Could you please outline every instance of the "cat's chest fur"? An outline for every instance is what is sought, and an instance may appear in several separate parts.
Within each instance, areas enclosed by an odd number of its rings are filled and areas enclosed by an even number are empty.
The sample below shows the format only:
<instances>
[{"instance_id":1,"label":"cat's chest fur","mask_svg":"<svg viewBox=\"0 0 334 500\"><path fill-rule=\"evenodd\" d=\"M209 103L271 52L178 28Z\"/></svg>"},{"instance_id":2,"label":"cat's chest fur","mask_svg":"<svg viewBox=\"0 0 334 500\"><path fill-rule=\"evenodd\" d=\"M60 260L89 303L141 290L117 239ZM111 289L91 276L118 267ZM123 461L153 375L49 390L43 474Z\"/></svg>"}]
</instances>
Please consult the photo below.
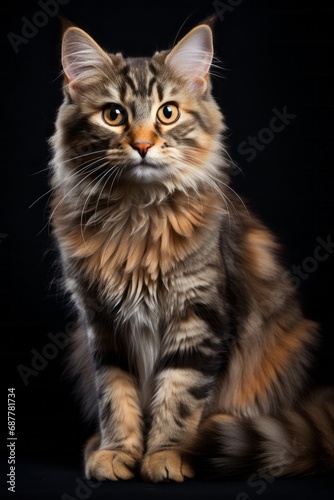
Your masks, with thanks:
<instances>
[{"instance_id":1,"label":"cat's chest fur","mask_svg":"<svg viewBox=\"0 0 334 500\"><path fill-rule=\"evenodd\" d=\"M86 220L84 226L69 220L68 216L57 214L63 219L56 226L57 235L62 245L64 261L68 263L68 286L79 306L87 299L87 287L91 286L96 296L89 297L92 305L95 301L112 314L117 313L116 329L119 338L126 338L128 354L137 366L142 388L149 379L160 351L164 328L163 324L169 324L168 341L171 347L179 334L173 327L176 312L182 311L193 301L200 301L202 295L215 294L214 286L216 270L208 265L216 260L218 239L219 203L205 204L202 199L192 199L187 195L179 195L155 205L140 206L124 201L94 213ZM87 309L86 303L81 310Z\"/></svg>"},{"instance_id":2,"label":"cat's chest fur","mask_svg":"<svg viewBox=\"0 0 334 500\"><path fill-rule=\"evenodd\" d=\"M56 234L61 243L65 259L76 272L71 275L84 276L87 282L96 286L103 297L113 302L121 302L129 315L140 302L150 309L154 309L163 301L166 307L166 297L181 296L185 293L182 286L186 287L184 274L192 275L189 266L190 259L205 260L210 251L209 247L219 219L220 205L210 198L210 204L203 203L203 198L193 198L183 193L178 193L160 203L139 206L132 198L117 202L86 215L83 225L81 212L70 217L65 207L56 211L54 217L58 219L56 226Z\"/></svg>"}]
</instances>

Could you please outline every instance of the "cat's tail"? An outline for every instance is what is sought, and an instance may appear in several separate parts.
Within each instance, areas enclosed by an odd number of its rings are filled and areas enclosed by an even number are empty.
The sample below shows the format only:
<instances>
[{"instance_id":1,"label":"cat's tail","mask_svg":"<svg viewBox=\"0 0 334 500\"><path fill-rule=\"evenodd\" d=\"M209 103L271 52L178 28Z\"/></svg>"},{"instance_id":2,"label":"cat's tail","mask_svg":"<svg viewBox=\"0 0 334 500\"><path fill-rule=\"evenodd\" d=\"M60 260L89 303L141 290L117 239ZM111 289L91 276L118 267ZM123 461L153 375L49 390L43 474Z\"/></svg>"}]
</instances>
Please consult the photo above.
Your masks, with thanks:
<instances>
[{"instance_id":1,"label":"cat's tail","mask_svg":"<svg viewBox=\"0 0 334 500\"><path fill-rule=\"evenodd\" d=\"M277 477L285 475L317 473L334 469L334 389L326 389L313 393L307 400L294 410L284 411L276 416L258 416L253 418L242 418L221 414L216 414L209 417L204 421L196 448L195 453L198 458L198 469L207 476L212 478L235 474L242 474L252 471L259 477Z\"/></svg>"}]
</instances>

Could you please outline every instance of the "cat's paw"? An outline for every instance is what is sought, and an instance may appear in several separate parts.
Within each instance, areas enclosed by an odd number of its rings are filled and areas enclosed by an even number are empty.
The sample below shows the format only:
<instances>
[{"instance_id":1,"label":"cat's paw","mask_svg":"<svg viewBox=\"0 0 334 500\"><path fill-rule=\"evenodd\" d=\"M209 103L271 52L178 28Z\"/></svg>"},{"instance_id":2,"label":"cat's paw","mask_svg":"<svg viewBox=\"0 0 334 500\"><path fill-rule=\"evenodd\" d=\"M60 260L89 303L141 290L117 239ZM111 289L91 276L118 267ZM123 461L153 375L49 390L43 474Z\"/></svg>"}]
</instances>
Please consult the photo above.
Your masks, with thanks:
<instances>
[{"instance_id":1,"label":"cat's paw","mask_svg":"<svg viewBox=\"0 0 334 500\"><path fill-rule=\"evenodd\" d=\"M98 480L120 480L118 479L126 480L134 478L134 471L136 464L136 460L132 455L120 450L111 450L102 449L92 452L86 460L85 472L88 479L94 478Z\"/></svg>"},{"instance_id":2,"label":"cat's paw","mask_svg":"<svg viewBox=\"0 0 334 500\"><path fill-rule=\"evenodd\" d=\"M163 450L146 456L144 457L141 468L141 475L145 480L153 482L159 482L171 480L178 482L182 482L186 478L190 478L194 477L194 471L188 459L177 450Z\"/></svg>"}]
</instances>

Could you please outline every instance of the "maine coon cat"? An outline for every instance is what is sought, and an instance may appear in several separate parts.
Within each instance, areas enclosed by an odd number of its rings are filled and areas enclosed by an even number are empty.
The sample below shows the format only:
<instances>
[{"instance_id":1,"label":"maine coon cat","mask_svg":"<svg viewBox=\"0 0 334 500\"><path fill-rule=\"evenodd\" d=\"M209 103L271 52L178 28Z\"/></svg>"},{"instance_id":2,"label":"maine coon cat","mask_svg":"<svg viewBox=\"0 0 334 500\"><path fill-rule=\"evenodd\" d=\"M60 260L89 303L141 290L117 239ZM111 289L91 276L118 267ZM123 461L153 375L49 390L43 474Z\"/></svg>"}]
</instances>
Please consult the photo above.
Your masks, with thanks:
<instances>
[{"instance_id":1,"label":"maine coon cat","mask_svg":"<svg viewBox=\"0 0 334 500\"><path fill-rule=\"evenodd\" d=\"M250 213L229 185L223 142L224 121L211 92L210 71L213 56L212 31L206 23L195 28L171 49L154 54L152 58L125 58L120 54L108 54L83 30L70 26L63 35L64 101L60 108L53 140L51 222L60 253L65 287L71 296L79 316L73 340L72 364L74 372L79 374L87 413L97 417L98 431L85 446L85 475L99 479L130 479L138 471L146 481L170 480L181 481L195 472L216 476L260 470L273 475L305 473L334 467L334 400L332 391L318 392L306 396L308 367L317 335L317 325L303 316L288 273L283 269L278 256L279 245L269 231Z\"/></svg>"}]
</instances>

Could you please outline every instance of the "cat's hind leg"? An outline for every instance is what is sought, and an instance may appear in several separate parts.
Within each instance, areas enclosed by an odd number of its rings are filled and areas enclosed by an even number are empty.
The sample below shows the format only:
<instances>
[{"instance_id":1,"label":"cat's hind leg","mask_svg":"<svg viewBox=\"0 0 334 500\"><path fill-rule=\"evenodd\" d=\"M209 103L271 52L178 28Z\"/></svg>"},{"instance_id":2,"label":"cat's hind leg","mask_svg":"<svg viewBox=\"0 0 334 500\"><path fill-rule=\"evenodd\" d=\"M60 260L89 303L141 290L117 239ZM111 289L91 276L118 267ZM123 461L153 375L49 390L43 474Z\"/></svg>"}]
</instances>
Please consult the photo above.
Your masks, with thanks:
<instances>
[{"instance_id":1,"label":"cat's hind leg","mask_svg":"<svg viewBox=\"0 0 334 500\"><path fill-rule=\"evenodd\" d=\"M194 461L197 474L213 478L220 478L225 476L252 474L248 477L269 478L279 477L284 475L305 474L334 470L334 388L328 388L315 391L293 408L286 408L274 415L259 415L252 417L242 417L218 413L207 418L200 427L199 438L193 450L196 457Z\"/></svg>"}]
</instances>

